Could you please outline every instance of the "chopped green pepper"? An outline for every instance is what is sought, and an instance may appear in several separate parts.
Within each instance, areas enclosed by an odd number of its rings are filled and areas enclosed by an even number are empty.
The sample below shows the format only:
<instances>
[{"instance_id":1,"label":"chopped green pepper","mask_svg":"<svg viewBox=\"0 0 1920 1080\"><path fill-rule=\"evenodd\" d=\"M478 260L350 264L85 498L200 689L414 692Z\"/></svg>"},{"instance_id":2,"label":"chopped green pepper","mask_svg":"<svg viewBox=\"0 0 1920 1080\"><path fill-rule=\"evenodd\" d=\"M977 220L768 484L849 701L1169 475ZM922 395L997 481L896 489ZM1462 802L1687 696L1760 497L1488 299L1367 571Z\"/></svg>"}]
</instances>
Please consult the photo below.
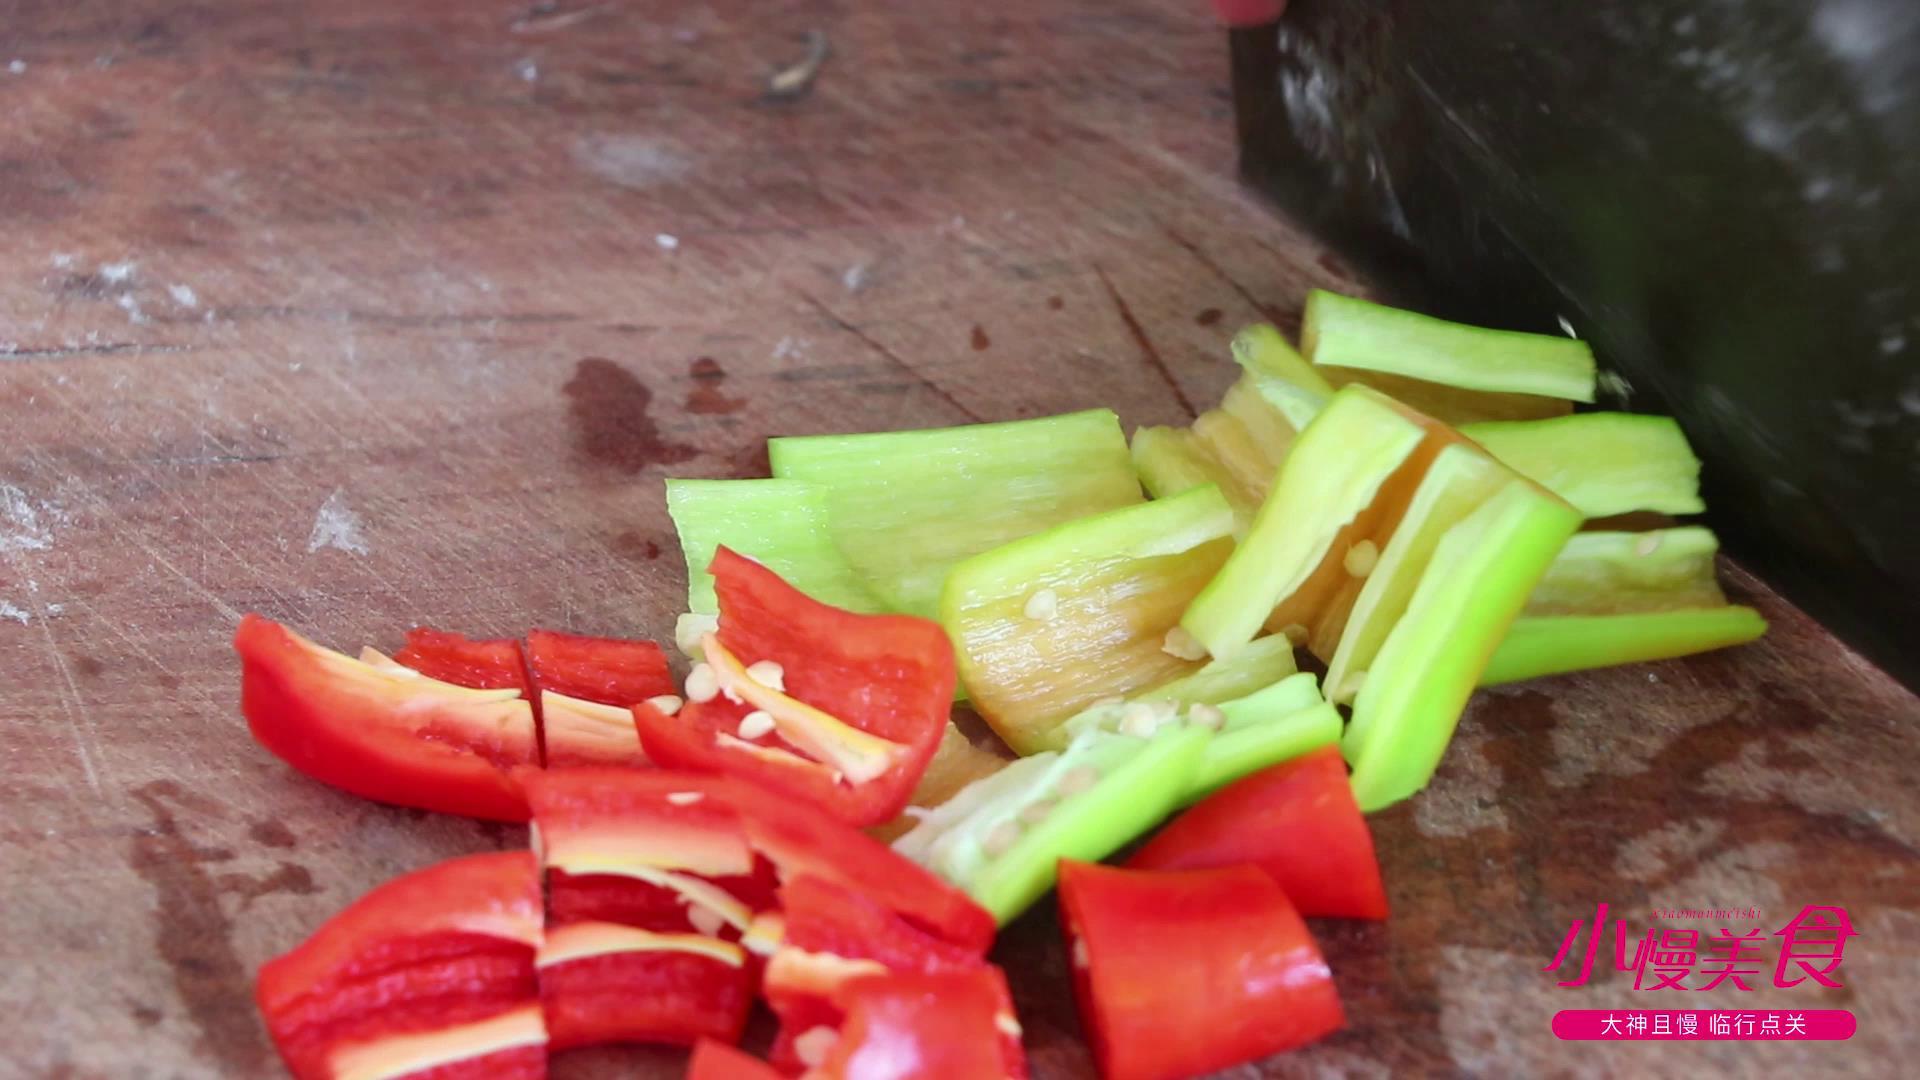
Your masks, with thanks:
<instances>
[{"instance_id":1,"label":"chopped green pepper","mask_svg":"<svg viewBox=\"0 0 1920 1080\"><path fill-rule=\"evenodd\" d=\"M1180 622L1214 657L1228 658L1252 640L1280 602L1304 585L1326 559L1342 529L1369 508L1389 478L1406 463L1426 436L1426 429L1388 399L1364 387L1350 386L1337 393L1301 434L1281 464L1271 492L1258 511L1245 538L1212 581L1200 592Z\"/></svg>"},{"instance_id":2,"label":"chopped green pepper","mask_svg":"<svg viewBox=\"0 0 1920 1080\"><path fill-rule=\"evenodd\" d=\"M1142 501L1141 491L1117 417L1102 409L1040 419L929 430L830 436L784 437L769 440L769 457L775 477L817 484L825 490L831 536L857 574L892 610L933 617L948 569L965 558L1068 521Z\"/></svg>"},{"instance_id":3,"label":"chopped green pepper","mask_svg":"<svg viewBox=\"0 0 1920 1080\"><path fill-rule=\"evenodd\" d=\"M1596 372L1592 350L1579 339L1473 327L1315 289L1309 293L1302 328L1302 351L1314 365L1385 372L1473 390L1530 394L1584 402L1594 401Z\"/></svg>"},{"instance_id":4,"label":"chopped green pepper","mask_svg":"<svg viewBox=\"0 0 1920 1080\"><path fill-rule=\"evenodd\" d=\"M1399 523L1364 582L1328 664L1324 690L1329 701L1344 704L1351 702L1358 686L1348 675L1368 669L1394 626L1402 617L1444 534L1513 477L1511 472L1471 446L1456 444L1443 448L1428 469Z\"/></svg>"},{"instance_id":5,"label":"chopped green pepper","mask_svg":"<svg viewBox=\"0 0 1920 1080\"><path fill-rule=\"evenodd\" d=\"M1716 536L1704 526L1682 526L1643 532L1599 531L1580 532L1569 540L1527 600L1524 615L1593 614L1709 607L1726 603L1715 577Z\"/></svg>"},{"instance_id":6,"label":"chopped green pepper","mask_svg":"<svg viewBox=\"0 0 1920 1080\"><path fill-rule=\"evenodd\" d=\"M1591 412L1544 420L1481 423L1463 427L1460 432L1479 443L1503 463L1549 488L1591 518L1642 510L1676 514L1700 513L1706 509L1699 492L1700 464L1676 421L1669 417L1612 412Z\"/></svg>"},{"instance_id":7,"label":"chopped green pepper","mask_svg":"<svg viewBox=\"0 0 1920 1080\"><path fill-rule=\"evenodd\" d=\"M1446 532L1440 540L1401 618L1396 622L1359 685L1342 750L1354 767L1354 794L1363 811L1376 810L1415 793L1429 781L1444 752L1468 698L1530 592L1582 519L1572 507L1526 480L1513 480Z\"/></svg>"},{"instance_id":8,"label":"chopped green pepper","mask_svg":"<svg viewBox=\"0 0 1920 1080\"><path fill-rule=\"evenodd\" d=\"M1769 625L1757 611L1747 606L1725 605L1718 607L1601 615L1523 616L1516 620L1480 678L1482 685L1495 685L1578 670L1689 655L1753 641L1764 634Z\"/></svg>"},{"instance_id":9,"label":"chopped green pepper","mask_svg":"<svg viewBox=\"0 0 1920 1080\"><path fill-rule=\"evenodd\" d=\"M1223 729L1210 740L1182 803L1193 802L1240 778L1339 741L1344 723L1337 709L1321 699L1310 673L1300 673L1261 693L1220 707L1226 718Z\"/></svg>"},{"instance_id":10,"label":"chopped green pepper","mask_svg":"<svg viewBox=\"0 0 1920 1080\"><path fill-rule=\"evenodd\" d=\"M1136 505L1074 521L970 558L951 570L940 607L940 620L956 646L961 680L977 710L1016 752L1032 753L1052 745L1055 727L1101 697L1131 694L1197 670L1204 655L1175 631L1182 609L1229 556L1233 513L1217 489L1209 485L1172 498Z\"/></svg>"},{"instance_id":11,"label":"chopped green pepper","mask_svg":"<svg viewBox=\"0 0 1920 1080\"><path fill-rule=\"evenodd\" d=\"M1216 704L1147 697L1093 706L1065 722L1060 731L1071 739L1093 730L1146 737L1167 726L1194 726L1214 731L1183 802L1190 802L1235 779L1338 741L1343 723L1337 711L1324 703L1313 674L1300 671L1238 698Z\"/></svg>"},{"instance_id":12,"label":"chopped green pepper","mask_svg":"<svg viewBox=\"0 0 1920 1080\"><path fill-rule=\"evenodd\" d=\"M708 568L717 546L724 545L761 562L808 595L824 603L864 613L882 612L882 605L863 585L833 542L829 531L825 489L799 481L775 479L669 479L665 481L667 506L679 536L688 571L688 611L694 614L715 614L718 609Z\"/></svg>"},{"instance_id":13,"label":"chopped green pepper","mask_svg":"<svg viewBox=\"0 0 1920 1080\"><path fill-rule=\"evenodd\" d=\"M1129 697L1135 701L1173 701L1183 706L1196 703L1221 704L1241 698L1286 679L1298 672L1293 643L1282 634L1258 638L1229 659L1211 661L1191 673Z\"/></svg>"},{"instance_id":14,"label":"chopped green pepper","mask_svg":"<svg viewBox=\"0 0 1920 1080\"><path fill-rule=\"evenodd\" d=\"M1004 925L1052 887L1060 859L1099 860L1159 823L1187 794L1211 734L1203 728L1168 725L1146 739L1094 730L1077 737L1066 749L1030 756L971 786L927 814L918 826L895 842L894 848L969 894Z\"/></svg>"},{"instance_id":15,"label":"chopped green pepper","mask_svg":"<svg viewBox=\"0 0 1920 1080\"><path fill-rule=\"evenodd\" d=\"M1750 607L1728 605L1715 577L1716 537L1704 527L1688 526L1642 532L1582 532L1571 538L1528 599L1527 605L1481 677L1483 686L1615 664L1670 658L1744 643L1763 635L1767 622Z\"/></svg>"}]
</instances>

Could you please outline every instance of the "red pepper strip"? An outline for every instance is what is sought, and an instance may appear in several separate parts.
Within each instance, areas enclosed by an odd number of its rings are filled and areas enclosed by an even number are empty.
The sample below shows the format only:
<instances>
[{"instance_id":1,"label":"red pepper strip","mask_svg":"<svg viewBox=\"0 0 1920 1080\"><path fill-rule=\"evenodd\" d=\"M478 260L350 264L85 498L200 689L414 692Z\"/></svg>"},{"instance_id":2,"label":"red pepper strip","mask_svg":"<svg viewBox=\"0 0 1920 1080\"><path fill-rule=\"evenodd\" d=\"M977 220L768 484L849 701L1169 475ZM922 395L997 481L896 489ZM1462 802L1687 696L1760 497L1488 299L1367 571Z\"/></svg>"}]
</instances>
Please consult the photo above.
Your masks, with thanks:
<instances>
[{"instance_id":1,"label":"red pepper strip","mask_svg":"<svg viewBox=\"0 0 1920 1080\"><path fill-rule=\"evenodd\" d=\"M785 1076L763 1062L730 1045L711 1040L702 1040L696 1046L691 1057L685 1080L785 1080Z\"/></svg>"},{"instance_id":2,"label":"red pepper strip","mask_svg":"<svg viewBox=\"0 0 1920 1080\"><path fill-rule=\"evenodd\" d=\"M956 679L952 646L937 622L908 616L857 614L816 602L759 564L721 546L711 564L721 614L717 640L727 656L708 656L716 672L748 702L739 704L724 696L689 704L674 718L643 706L634 710L646 754L667 767L726 773L818 805L852 825L873 825L894 817L906 803L944 733ZM780 665L782 687L768 687L727 671L766 662ZM770 713L776 733L739 738L740 720L753 708Z\"/></svg>"},{"instance_id":3,"label":"red pepper strip","mask_svg":"<svg viewBox=\"0 0 1920 1080\"><path fill-rule=\"evenodd\" d=\"M531 697L529 675L519 642L512 639L471 639L459 634L417 626L406 633L406 645L393 655L394 660L429 677L462 686L485 689L513 688L521 691L522 697Z\"/></svg>"},{"instance_id":4,"label":"red pepper strip","mask_svg":"<svg viewBox=\"0 0 1920 1080\"><path fill-rule=\"evenodd\" d=\"M738 1041L753 999L753 982L742 948L696 933L657 933L609 923L578 923L550 930L537 960L541 1000L553 1049L620 1042L690 1045L702 1037Z\"/></svg>"},{"instance_id":5,"label":"red pepper strip","mask_svg":"<svg viewBox=\"0 0 1920 1080\"><path fill-rule=\"evenodd\" d=\"M853 979L835 997L846 1016L836 1036L802 1047L811 1054L817 1046L828 1046L823 1060L807 1073L807 1080L912 1080L933 1076L946 1080L1000 1080L1028 1075L1016 1020L1007 1006L1009 996L1002 972L991 966L964 973L898 974Z\"/></svg>"},{"instance_id":6,"label":"red pepper strip","mask_svg":"<svg viewBox=\"0 0 1920 1080\"><path fill-rule=\"evenodd\" d=\"M522 770L518 775L529 799L545 865L554 875L559 923L583 914L602 920L613 918L656 930L742 928L771 902L768 888L755 885L759 861L750 847L726 788L715 786L714 777L602 766L543 771ZM611 883L611 878L626 879L625 887Z\"/></svg>"},{"instance_id":7,"label":"red pepper strip","mask_svg":"<svg viewBox=\"0 0 1920 1080\"><path fill-rule=\"evenodd\" d=\"M242 710L257 741L301 772L354 794L392 804L503 821L526 821L526 803L505 770L538 761L537 737L530 705L505 690L472 690L416 675L396 674L324 648L265 618L248 614L233 641L242 661Z\"/></svg>"},{"instance_id":8,"label":"red pepper strip","mask_svg":"<svg viewBox=\"0 0 1920 1080\"><path fill-rule=\"evenodd\" d=\"M550 768L600 764L639 766L648 764L629 710L632 706L656 697L678 693L663 651L651 641L590 637L536 629L528 634L527 649L532 678L542 713L546 763Z\"/></svg>"},{"instance_id":9,"label":"red pepper strip","mask_svg":"<svg viewBox=\"0 0 1920 1080\"><path fill-rule=\"evenodd\" d=\"M1058 889L1080 1013L1104 1080L1167 1080L1207 1073L1307 1044L1344 1026L1344 1014L1327 967L1301 919L1274 881L1253 866L1176 872L1127 870L1062 860Z\"/></svg>"},{"instance_id":10,"label":"red pepper strip","mask_svg":"<svg viewBox=\"0 0 1920 1080\"><path fill-rule=\"evenodd\" d=\"M486 1019L421 1035L399 1036L341 1048L332 1059L325 1075L329 1080L356 1080L363 1077L403 1077L407 1080L546 1080L548 1056L541 1009L537 1004L529 1004Z\"/></svg>"},{"instance_id":11,"label":"red pepper strip","mask_svg":"<svg viewBox=\"0 0 1920 1080\"><path fill-rule=\"evenodd\" d=\"M536 628L527 635L527 656L534 688L582 700L625 708L653 697L678 693L664 653L655 642L583 636Z\"/></svg>"},{"instance_id":12,"label":"red pepper strip","mask_svg":"<svg viewBox=\"0 0 1920 1080\"><path fill-rule=\"evenodd\" d=\"M716 915L690 904L685 894L669 887L614 874L574 875L555 869L548 874L548 923L551 928L579 922L609 922L660 932L707 932L725 940L737 941L741 935L737 927L723 925L715 930ZM771 864L760 859L751 875L704 878L755 913L773 908L777 882Z\"/></svg>"},{"instance_id":13,"label":"red pepper strip","mask_svg":"<svg viewBox=\"0 0 1920 1080\"><path fill-rule=\"evenodd\" d=\"M899 916L918 929L978 956L990 949L998 927L993 916L964 893L882 843L820 811L770 794L735 785L730 797L741 810L741 819L751 846L774 864L784 883L812 877L847 888Z\"/></svg>"},{"instance_id":14,"label":"red pepper strip","mask_svg":"<svg viewBox=\"0 0 1920 1080\"><path fill-rule=\"evenodd\" d=\"M611 706L546 691L537 698L542 727L545 764L551 768L603 765L643 767L651 763L643 750L630 708Z\"/></svg>"},{"instance_id":15,"label":"red pepper strip","mask_svg":"<svg viewBox=\"0 0 1920 1080\"><path fill-rule=\"evenodd\" d=\"M319 928L305 943L261 968L255 996L270 1033L290 1071L299 1079L331 1080L349 1065L382 1071L408 1063L447 1070L432 1075L462 1075L484 1061L489 1071L469 1075L544 1076L545 1035L538 1016L533 957L543 937L538 864L529 852L504 852L457 858L397 879L367 894Z\"/></svg>"},{"instance_id":16,"label":"red pepper strip","mask_svg":"<svg viewBox=\"0 0 1920 1080\"><path fill-rule=\"evenodd\" d=\"M1126 866L1146 870L1187 870L1253 864L1275 879L1300 915L1385 920L1388 904L1370 833L1354 799L1347 769L1337 747L1329 747L1240 779L1183 813L1129 859Z\"/></svg>"},{"instance_id":17,"label":"red pepper strip","mask_svg":"<svg viewBox=\"0 0 1920 1080\"><path fill-rule=\"evenodd\" d=\"M836 998L849 982L868 976L904 973L974 973L989 967L978 952L943 941L925 933L862 894L857 887L804 875L785 882L779 893L778 943L764 973L763 994L782 1024L770 1058L778 1065L791 1066L808 1064L804 1035L818 1028L836 1029L846 1012ZM1018 1057L1017 1025L1011 1038L1011 1051ZM1012 1016L1011 1003L1003 999L998 1009Z\"/></svg>"},{"instance_id":18,"label":"red pepper strip","mask_svg":"<svg viewBox=\"0 0 1920 1080\"><path fill-rule=\"evenodd\" d=\"M721 777L654 770L582 768L544 772L523 770L516 776L525 786L543 844L547 866L570 875L621 875L660 884L660 871L724 883L735 900L755 911L766 910L768 900L748 883L764 880L763 857L786 883L808 874L848 887L919 928L979 955L990 946L996 927L992 916L963 894L889 848L816 808Z\"/></svg>"},{"instance_id":19,"label":"red pepper strip","mask_svg":"<svg viewBox=\"0 0 1920 1080\"><path fill-rule=\"evenodd\" d=\"M531 704L540 750L540 762L545 765L547 739L540 701L532 689L532 679L522 645L514 639L470 639L461 634L416 626L406 633L406 645L392 656L395 662L432 678L457 685L481 689L515 688Z\"/></svg>"}]
</instances>

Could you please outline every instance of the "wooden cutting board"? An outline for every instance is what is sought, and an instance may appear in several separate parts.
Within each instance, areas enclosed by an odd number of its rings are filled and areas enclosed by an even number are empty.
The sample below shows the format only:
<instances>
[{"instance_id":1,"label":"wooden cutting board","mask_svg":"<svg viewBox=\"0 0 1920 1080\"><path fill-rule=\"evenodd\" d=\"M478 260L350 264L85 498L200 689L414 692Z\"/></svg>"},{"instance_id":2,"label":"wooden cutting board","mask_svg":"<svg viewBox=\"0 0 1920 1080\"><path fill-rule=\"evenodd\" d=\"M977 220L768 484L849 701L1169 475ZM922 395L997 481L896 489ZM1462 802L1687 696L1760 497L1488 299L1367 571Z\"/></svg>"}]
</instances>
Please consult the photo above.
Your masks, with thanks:
<instances>
[{"instance_id":1,"label":"wooden cutting board","mask_svg":"<svg viewBox=\"0 0 1920 1080\"><path fill-rule=\"evenodd\" d=\"M1267 316L1291 327L1309 285L1355 288L1339 263L1235 185L1224 42L1196 0L1034 0L1020 5L760 4L269 3L70 0L14 8L0 47L0 712L0 967L0 1075L80 1078L274 1076L278 1068L251 1005L251 972L371 885L443 857L524 843L523 831L374 806L305 781L252 744L239 720L229 634L242 611L262 611L338 646L390 645L414 622L497 636L534 626L666 636L684 588L660 478L764 474L766 435L945 424L1111 405L1129 425L1182 421L1226 387L1232 329ZM1350 1011L1350 1029L1259 1074L1886 1071L1920 1050L1920 804L1913 795L1920 703L1737 572L1732 586L1776 621L1771 638L1734 652L1481 694L1432 790L1374 820L1396 916L1387 925L1317 925ZM1565 991L1543 970L1571 923L1603 901L1641 930L1655 907L1760 907L1769 934L1806 904L1847 904L1856 927L1839 990L1782 990L1634 993L1623 976ZM1568 1047L1548 1032L1555 1008L1853 1008L1861 1031L1850 1044ZM1013 976L1037 1076L1088 1076L1050 911L1010 927L996 955ZM560 1076L677 1075L678 1055L640 1050L566 1055ZM814 31L831 50L808 93L770 100L768 76L805 57Z\"/></svg>"}]
</instances>

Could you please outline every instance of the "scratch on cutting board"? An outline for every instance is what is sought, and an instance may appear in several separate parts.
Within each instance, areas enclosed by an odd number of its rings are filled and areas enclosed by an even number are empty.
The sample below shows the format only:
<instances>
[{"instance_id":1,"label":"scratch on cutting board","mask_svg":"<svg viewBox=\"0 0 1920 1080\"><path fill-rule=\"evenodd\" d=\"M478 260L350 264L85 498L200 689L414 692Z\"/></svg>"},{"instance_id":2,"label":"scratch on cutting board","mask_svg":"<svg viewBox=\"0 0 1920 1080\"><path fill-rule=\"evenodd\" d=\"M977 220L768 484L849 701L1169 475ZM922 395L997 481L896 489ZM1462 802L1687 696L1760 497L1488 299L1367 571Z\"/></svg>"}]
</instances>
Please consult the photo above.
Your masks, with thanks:
<instances>
[{"instance_id":1,"label":"scratch on cutting board","mask_svg":"<svg viewBox=\"0 0 1920 1080\"><path fill-rule=\"evenodd\" d=\"M329 547L363 556L370 554L370 548L362 533L360 518L346 505L343 489L336 488L319 507L308 541L307 549L310 554Z\"/></svg>"},{"instance_id":2,"label":"scratch on cutting board","mask_svg":"<svg viewBox=\"0 0 1920 1080\"><path fill-rule=\"evenodd\" d=\"M66 522L66 514L55 504L32 501L21 488L0 482L0 552L18 552L47 550L53 546L55 527Z\"/></svg>"},{"instance_id":3,"label":"scratch on cutting board","mask_svg":"<svg viewBox=\"0 0 1920 1080\"><path fill-rule=\"evenodd\" d=\"M966 418L973 422L982 422L982 417L967 406L948 390L855 324L843 318L817 298L805 292L796 292L799 297L829 322L878 354ZM787 339L783 339L775 354L777 359L786 347Z\"/></svg>"},{"instance_id":4,"label":"scratch on cutting board","mask_svg":"<svg viewBox=\"0 0 1920 1080\"><path fill-rule=\"evenodd\" d=\"M1197 417L1199 413L1176 379L1143 327L1104 270L1096 265L1094 269L1129 334L1136 343L1147 366L1154 370L1189 417Z\"/></svg>"},{"instance_id":5,"label":"scratch on cutting board","mask_svg":"<svg viewBox=\"0 0 1920 1080\"><path fill-rule=\"evenodd\" d=\"M1164 231L1169 239L1184 250L1216 277L1231 288L1244 302L1270 321L1283 328L1297 327L1298 318L1290 318L1276 306L1260 300L1243 284L1221 267L1201 246L1169 227L1165 227Z\"/></svg>"}]
</instances>

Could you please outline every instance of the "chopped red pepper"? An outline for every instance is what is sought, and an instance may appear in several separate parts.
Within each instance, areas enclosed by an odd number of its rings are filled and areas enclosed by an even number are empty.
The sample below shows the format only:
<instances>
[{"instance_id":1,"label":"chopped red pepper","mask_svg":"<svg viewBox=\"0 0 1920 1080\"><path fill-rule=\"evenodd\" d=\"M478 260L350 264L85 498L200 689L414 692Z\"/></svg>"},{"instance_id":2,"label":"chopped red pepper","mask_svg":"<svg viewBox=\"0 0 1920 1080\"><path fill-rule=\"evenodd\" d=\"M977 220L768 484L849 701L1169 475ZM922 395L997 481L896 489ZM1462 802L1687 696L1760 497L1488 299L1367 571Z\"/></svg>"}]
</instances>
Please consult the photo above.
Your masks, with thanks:
<instances>
[{"instance_id":1,"label":"chopped red pepper","mask_svg":"<svg viewBox=\"0 0 1920 1080\"><path fill-rule=\"evenodd\" d=\"M711 777L609 767L586 767L543 772L525 771L519 774L531 807L544 862L551 874L552 919L556 926L579 920L617 921L653 931L712 931L724 926L743 931L755 913L772 905L771 890L724 786Z\"/></svg>"},{"instance_id":2,"label":"chopped red pepper","mask_svg":"<svg viewBox=\"0 0 1920 1080\"><path fill-rule=\"evenodd\" d=\"M644 765L648 763L629 709L643 701L677 693L665 656L658 645L650 641L581 636L546 630L532 630L527 638L527 655L543 725L545 761L549 768L599 764Z\"/></svg>"},{"instance_id":3,"label":"chopped red pepper","mask_svg":"<svg viewBox=\"0 0 1920 1080\"><path fill-rule=\"evenodd\" d=\"M851 889L930 935L981 956L991 947L998 927L992 915L963 892L873 838L810 806L735 784L730 797L742 812L741 819L751 845L775 865L784 883L808 876Z\"/></svg>"},{"instance_id":4,"label":"chopped red pepper","mask_svg":"<svg viewBox=\"0 0 1920 1080\"><path fill-rule=\"evenodd\" d=\"M555 869L548 876L548 917L550 927L579 922L610 922L661 932L710 931L727 940L738 940L740 927L727 923L722 917L675 888L616 874L571 874ZM777 883L772 865L759 859L751 875L702 877L752 913L772 908Z\"/></svg>"},{"instance_id":5,"label":"chopped red pepper","mask_svg":"<svg viewBox=\"0 0 1920 1080\"><path fill-rule=\"evenodd\" d=\"M773 904L767 893L767 864L786 882L808 874L859 890L864 897L942 939L982 954L991 942L996 927L991 916L963 894L880 843L815 808L722 777L655 770L582 768L547 772L521 771L549 869L556 870L554 902L585 918L606 918L623 904L659 905L658 897L576 878L617 876L672 890L736 927Z\"/></svg>"},{"instance_id":6,"label":"chopped red pepper","mask_svg":"<svg viewBox=\"0 0 1920 1080\"><path fill-rule=\"evenodd\" d=\"M1129 867L1146 870L1187 870L1253 864L1277 881L1299 914L1383 920L1389 915L1387 900L1368 827L1355 801L1346 766L1337 747L1328 747L1238 780L1183 813L1127 861Z\"/></svg>"},{"instance_id":7,"label":"chopped red pepper","mask_svg":"<svg viewBox=\"0 0 1920 1080\"><path fill-rule=\"evenodd\" d=\"M721 546L711 564L720 612L719 630L703 643L708 667L689 679L715 678L723 692L704 701L691 701L673 718L643 704L633 711L648 756L665 766L731 774L821 806L853 825L874 825L894 817L906 803L944 733L956 679L952 646L937 622L908 616L857 614L816 602L755 562Z\"/></svg>"},{"instance_id":8,"label":"chopped red pepper","mask_svg":"<svg viewBox=\"0 0 1920 1080\"><path fill-rule=\"evenodd\" d=\"M625 708L653 697L678 693L663 650L654 642L575 635L537 628L527 635L527 655L534 689L562 694L577 699Z\"/></svg>"},{"instance_id":9,"label":"chopped red pepper","mask_svg":"<svg viewBox=\"0 0 1920 1080\"><path fill-rule=\"evenodd\" d=\"M837 999L847 1014L836 1044L821 1069L825 1077L843 1080L911 1080L916 1077L991 1080L1026 1077L1027 1071L1019 1025L1012 1012L1004 973L991 965L963 973L903 974L857 979L843 987Z\"/></svg>"},{"instance_id":10,"label":"chopped red pepper","mask_svg":"<svg viewBox=\"0 0 1920 1080\"><path fill-rule=\"evenodd\" d=\"M758 924L749 937L779 940L765 971L763 994L782 1023L770 1058L782 1066L820 1065L824 1057L814 1051L824 1039L818 1031L834 1032L849 1017L845 994L851 984L866 977L908 974L977 974L993 970L978 952L933 938L847 885L802 874L782 885L779 914L762 919L778 925L764 932ZM972 1034L973 1039L996 1030L995 1016L1004 1013L1008 1020L998 1022L996 1061L1022 1062L1010 1001L1001 981L986 1024ZM1009 1075L1005 1067L994 1075Z\"/></svg>"},{"instance_id":11,"label":"chopped red pepper","mask_svg":"<svg viewBox=\"0 0 1920 1080\"><path fill-rule=\"evenodd\" d=\"M538 957L539 989L553 1050L623 1041L689 1046L702 1037L738 1041L753 998L753 980L741 946L699 933L661 933L612 923L582 922L550 929Z\"/></svg>"},{"instance_id":12,"label":"chopped red pepper","mask_svg":"<svg viewBox=\"0 0 1920 1080\"><path fill-rule=\"evenodd\" d=\"M242 710L257 741L305 774L355 794L391 804L504 821L526 821L527 806L506 770L538 762L537 736L531 706L514 691L473 689L442 682L396 666L370 664L324 648L265 618L248 614L237 631L234 644L242 660Z\"/></svg>"},{"instance_id":13,"label":"chopped red pepper","mask_svg":"<svg viewBox=\"0 0 1920 1080\"><path fill-rule=\"evenodd\" d=\"M538 1005L533 960L543 937L538 864L529 852L503 852L455 859L399 878L370 892L330 920L296 949L265 964L259 975L255 995L271 1035L291 1073L301 1080L330 1080L343 1074L534 1078L545 1075L546 1034Z\"/></svg>"},{"instance_id":14,"label":"chopped red pepper","mask_svg":"<svg viewBox=\"0 0 1920 1080\"><path fill-rule=\"evenodd\" d=\"M784 1080L784 1075L765 1063L732 1046L709 1039L700 1041L696 1046L690 1060L686 1080Z\"/></svg>"},{"instance_id":15,"label":"chopped red pepper","mask_svg":"<svg viewBox=\"0 0 1920 1080\"><path fill-rule=\"evenodd\" d=\"M484 689L517 688L523 697L530 697L530 683L525 659L519 642L512 639L470 639L460 634L417 626L406 633L406 645L393 655L394 660L429 677L462 686Z\"/></svg>"},{"instance_id":16,"label":"chopped red pepper","mask_svg":"<svg viewBox=\"0 0 1920 1080\"><path fill-rule=\"evenodd\" d=\"M1081 1016L1104 1080L1166 1080L1206 1073L1306 1044L1343 1027L1344 1014L1329 971L1299 915L1273 880L1254 867L1172 872L1128 870L1062 860L1059 878L1061 909Z\"/></svg>"},{"instance_id":17,"label":"chopped red pepper","mask_svg":"<svg viewBox=\"0 0 1920 1080\"><path fill-rule=\"evenodd\" d=\"M823 1059L807 1075L809 1080L909 1080L932 1077L948 1080L1003 1080L1027 1076L1018 1023L1008 1006L1009 996L1002 973L988 965L971 971L933 974L895 974L857 978L844 985L835 998L846 1015L832 1041L820 1036L816 1045L827 1047Z\"/></svg>"}]
</instances>

